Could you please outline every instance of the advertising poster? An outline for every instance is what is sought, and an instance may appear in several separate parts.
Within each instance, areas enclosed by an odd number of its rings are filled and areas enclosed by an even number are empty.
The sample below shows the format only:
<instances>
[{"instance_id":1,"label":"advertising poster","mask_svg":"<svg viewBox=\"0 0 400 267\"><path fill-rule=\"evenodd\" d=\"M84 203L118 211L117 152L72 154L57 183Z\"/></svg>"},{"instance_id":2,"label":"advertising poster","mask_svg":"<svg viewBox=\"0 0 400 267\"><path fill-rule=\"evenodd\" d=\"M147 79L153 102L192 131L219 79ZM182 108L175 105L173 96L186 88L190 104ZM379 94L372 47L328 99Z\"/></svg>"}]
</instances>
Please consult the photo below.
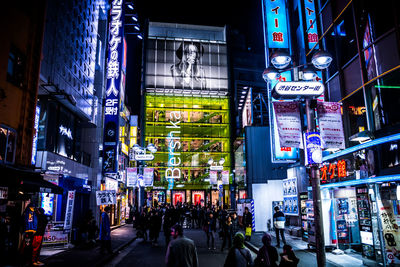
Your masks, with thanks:
<instances>
[{"instance_id":1,"label":"advertising poster","mask_svg":"<svg viewBox=\"0 0 400 267\"><path fill-rule=\"evenodd\" d=\"M68 191L67 198L66 210L64 224L64 231L68 232L71 230L72 226L73 214L74 204L75 194L75 190L71 191Z\"/></svg>"},{"instance_id":2,"label":"advertising poster","mask_svg":"<svg viewBox=\"0 0 400 267\"><path fill-rule=\"evenodd\" d=\"M44 214L49 216L53 215L54 193L40 193L41 195L41 205L40 205L44 210Z\"/></svg>"},{"instance_id":3,"label":"advertising poster","mask_svg":"<svg viewBox=\"0 0 400 267\"><path fill-rule=\"evenodd\" d=\"M343 128L341 110L341 104L334 102L317 102L317 110L320 132L322 143L322 148L326 149L328 148L332 148L345 149L345 142Z\"/></svg>"},{"instance_id":4,"label":"advertising poster","mask_svg":"<svg viewBox=\"0 0 400 267\"><path fill-rule=\"evenodd\" d=\"M243 108L242 115L242 126L243 128L246 126L251 126L253 122L252 101L252 88L249 88Z\"/></svg>"},{"instance_id":5,"label":"advertising poster","mask_svg":"<svg viewBox=\"0 0 400 267\"><path fill-rule=\"evenodd\" d=\"M117 204L116 203L116 191L114 190L104 190L102 191L96 191L96 202L98 206L103 205Z\"/></svg>"},{"instance_id":6,"label":"advertising poster","mask_svg":"<svg viewBox=\"0 0 400 267\"><path fill-rule=\"evenodd\" d=\"M400 264L400 232L398 224L393 208L393 202L390 200L383 200L379 199L377 200L380 218L383 231L383 236L385 244L386 254L388 264Z\"/></svg>"},{"instance_id":7,"label":"advertising poster","mask_svg":"<svg viewBox=\"0 0 400 267\"><path fill-rule=\"evenodd\" d=\"M279 136L279 142L281 147L290 147L303 148L300 114L299 110L299 106L298 102L292 101L280 102L282 101L273 101L273 106L275 113L276 123Z\"/></svg>"},{"instance_id":8,"label":"advertising poster","mask_svg":"<svg viewBox=\"0 0 400 267\"><path fill-rule=\"evenodd\" d=\"M228 185L229 183L229 171L225 170L227 171L223 171L221 172L222 180L222 184L224 185Z\"/></svg>"},{"instance_id":9,"label":"advertising poster","mask_svg":"<svg viewBox=\"0 0 400 267\"><path fill-rule=\"evenodd\" d=\"M154 174L154 168L144 168L143 171L144 186L153 186Z\"/></svg>"},{"instance_id":10,"label":"advertising poster","mask_svg":"<svg viewBox=\"0 0 400 267\"><path fill-rule=\"evenodd\" d=\"M321 141L320 134L317 132L309 132L304 134L305 146L305 151L304 149L305 155L305 165L315 164L319 164L322 163L322 156Z\"/></svg>"},{"instance_id":11,"label":"advertising poster","mask_svg":"<svg viewBox=\"0 0 400 267\"><path fill-rule=\"evenodd\" d=\"M201 42L185 39L175 39L171 38L165 39L159 37L155 38L150 36L148 40L147 54L146 91L150 93L166 93L198 95L217 95L224 96L228 94L228 82L227 75L228 71L226 59L226 43L221 41L214 42L202 41Z\"/></svg>"},{"instance_id":12,"label":"advertising poster","mask_svg":"<svg viewBox=\"0 0 400 267\"><path fill-rule=\"evenodd\" d=\"M297 216L298 214L298 204L297 185L297 177L293 178L283 179L283 211L285 215L293 215Z\"/></svg>"},{"instance_id":13,"label":"advertising poster","mask_svg":"<svg viewBox=\"0 0 400 267\"><path fill-rule=\"evenodd\" d=\"M218 172L216 171L210 171L210 184L217 184L218 176Z\"/></svg>"},{"instance_id":14,"label":"advertising poster","mask_svg":"<svg viewBox=\"0 0 400 267\"><path fill-rule=\"evenodd\" d=\"M137 167L132 167L134 168L128 168L126 169L127 173L127 187L135 187L137 183Z\"/></svg>"}]
</instances>

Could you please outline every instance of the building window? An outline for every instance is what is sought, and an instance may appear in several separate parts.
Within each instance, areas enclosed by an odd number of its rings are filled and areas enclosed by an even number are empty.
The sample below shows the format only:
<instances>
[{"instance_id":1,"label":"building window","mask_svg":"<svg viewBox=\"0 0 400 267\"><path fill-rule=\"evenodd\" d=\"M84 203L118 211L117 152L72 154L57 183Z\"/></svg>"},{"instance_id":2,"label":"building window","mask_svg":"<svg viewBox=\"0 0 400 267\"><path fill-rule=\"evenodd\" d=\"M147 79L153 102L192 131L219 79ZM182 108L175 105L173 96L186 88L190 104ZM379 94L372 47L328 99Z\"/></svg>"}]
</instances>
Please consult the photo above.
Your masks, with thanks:
<instances>
[{"instance_id":1,"label":"building window","mask_svg":"<svg viewBox=\"0 0 400 267\"><path fill-rule=\"evenodd\" d=\"M15 159L15 155L16 137L17 135L15 130L4 126L0 126L0 162L13 164Z\"/></svg>"},{"instance_id":2,"label":"building window","mask_svg":"<svg viewBox=\"0 0 400 267\"><path fill-rule=\"evenodd\" d=\"M23 54L14 47L11 47L8 60L7 73L7 81L15 85L16 86L21 87L23 86L24 78L25 62L25 58Z\"/></svg>"}]
</instances>

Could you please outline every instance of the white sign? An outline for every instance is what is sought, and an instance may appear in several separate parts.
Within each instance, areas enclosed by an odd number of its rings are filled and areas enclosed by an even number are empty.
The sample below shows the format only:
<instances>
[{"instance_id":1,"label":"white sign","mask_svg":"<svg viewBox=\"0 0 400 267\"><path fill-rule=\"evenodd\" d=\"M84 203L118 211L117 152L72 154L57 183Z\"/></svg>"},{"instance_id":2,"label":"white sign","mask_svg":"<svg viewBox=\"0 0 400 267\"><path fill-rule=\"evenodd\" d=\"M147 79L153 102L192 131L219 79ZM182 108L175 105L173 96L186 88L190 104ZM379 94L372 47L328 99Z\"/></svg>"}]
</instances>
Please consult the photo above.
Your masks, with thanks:
<instances>
[{"instance_id":1,"label":"white sign","mask_svg":"<svg viewBox=\"0 0 400 267\"><path fill-rule=\"evenodd\" d=\"M324 93L324 85L319 82L310 81L312 82L278 82L275 86L272 92L274 98L277 99L292 98L296 98L300 96L303 97L315 97L319 96Z\"/></svg>"},{"instance_id":2,"label":"white sign","mask_svg":"<svg viewBox=\"0 0 400 267\"><path fill-rule=\"evenodd\" d=\"M67 128L62 125L60 125L59 129L59 133L62 135L64 135L71 140L73 140L71 129Z\"/></svg>"},{"instance_id":3,"label":"white sign","mask_svg":"<svg viewBox=\"0 0 400 267\"><path fill-rule=\"evenodd\" d=\"M211 167L210 165L210 170L215 171L222 171L223 170L223 166L219 165L212 165Z\"/></svg>"},{"instance_id":4,"label":"white sign","mask_svg":"<svg viewBox=\"0 0 400 267\"><path fill-rule=\"evenodd\" d=\"M317 102L317 112L319 120L320 133L322 142L322 147L326 149L331 148L345 149L345 142L343 128L341 110L341 104L334 102Z\"/></svg>"},{"instance_id":5,"label":"white sign","mask_svg":"<svg viewBox=\"0 0 400 267\"><path fill-rule=\"evenodd\" d=\"M216 171L210 171L210 184L217 184L218 174L218 172Z\"/></svg>"},{"instance_id":6,"label":"white sign","mask_svg":"<svg viewBox=\"0 0 400 267\"><path fill-rule=\"evenodd\" d=\"M151 186L153 185L154 173L154 168L144 168L143 170L143 174L144 186Z\"/></svg>"},{"instance_id":7,"label":"white sign","mask_svg":"<svg viewBox=\"0 0 400 267\"><path fill-rule=\"evenodd\" d=\"M118 190L118 181L114 179L110 178L106 178L105 181L105 189L108 190L114 190L116 193Z\"/></svg>"},{"instance_id":8,"label":"white sign","mask_svg":"<svg viewBox=\"0 0 400 267\"><path fill-rule=\"evenodd\" d=\"M229 171L227 170L225 171L223 171L221 172L222 184L226 185L229 184Z\"/></svg>"},{"instance_id":9,"label":"white sign","mask_svg":"<svg viewBox=\"0 0 400 267\"><path fill-rule=\"evenodd\" d=\"M75 190L71 191L68 191L67 201L66 208L65 218L64 223L64 231L68 232L71 230L72 226L73 214L74 204L75 194Z\"/></svg>"},{"instance_id":10,"label":"white sign","mask_svg":"<svg viewBox=\"0 0 400 267\"><path fill-rule=\"evenodd\" d=\"M31 160L31 164L34 165L36 164L37 143L38 139L39 123L40 115L40 106L36 106L35 116L34 127L35 130L32 145L32 151Z\"/></svg>"},{"instance_id":11,"label":"white sign","mask_svg":"<svg viewBox=\"0 0 400 267\"><path fill-rule=\"evenodd\" d=\"M127 173L127 187L135 187L137 183L137 168L135 167L133 168L128 168L126 169Z\"/></svg>"},{"instance_id":12,"label":"white sign","mask_svg":"<svg viewBox=\"0 0 400 267\"><path fill-rule=\"evenodd\" d=\"M135 160L138 161L149 161L154 160L154 155L152 154L135 154Z\"/></svg>"},{"instance_id":13,"label":"white sign","mask_svg":"<svg viewBox=\"0 0 400 267\"><path fill-rule=\"evenodd\" d=\"M49 230L51 231L46 231L43 237L43 244L59 244L68 243L68 233L64 233L63 231L57 231Z\"/></svg>"},{"instance_id":14,"label":"white sign","mask_svg":"<svg viewBox=\"0 0 400 267\"><path fill-rule=\"evenodd\" d=\"M116 203L116 191L114 190L105 190L103 191L96 191L96 202L98 206L101 205L117 204Z\"/></svg>"},{"instance_id":15,"label":"white sign","mask_svg":"<svg viewBox=\"0 0 400 267\"><path fill-rule=\"evenodd\" d=\"M298 102L292 101L285 101L287 102L279 101L273 101L273 106L275 113L276 123L279 135L279 142L281 147L290 147L303 148L302 135L302 130L300 117L299 106Z\"/></svg>"},{"instance_id":16,"label":"white sign","mask_svg":"<svg viewBox=\"0 0 400 267\"><path fill-rule=\"evenodd\" d=\"M0 187L0 199L8 199L8 187Z\"/></svg>"}]
</instances>

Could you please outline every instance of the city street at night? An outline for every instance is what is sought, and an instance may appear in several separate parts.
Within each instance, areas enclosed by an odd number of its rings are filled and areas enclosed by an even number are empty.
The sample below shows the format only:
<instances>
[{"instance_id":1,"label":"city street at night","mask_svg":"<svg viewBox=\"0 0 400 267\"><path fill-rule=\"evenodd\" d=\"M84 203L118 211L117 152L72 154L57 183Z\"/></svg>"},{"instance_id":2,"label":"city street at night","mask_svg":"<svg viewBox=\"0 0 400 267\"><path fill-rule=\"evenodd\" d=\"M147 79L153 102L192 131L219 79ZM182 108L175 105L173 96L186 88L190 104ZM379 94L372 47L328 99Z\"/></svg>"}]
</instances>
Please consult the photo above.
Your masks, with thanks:
<instances>
[{"instance_id":1,"label":"city street at night","mask_svg":"<svg viewBox=\"0 0 400 267\"><path fill-rule=\"evenodd\" d=\"M0 165L0 267L50 266L55 267L312 267L400 267L400 0L250 0L246 1L206 0L11 0L3 2L0 11Z\"/></svg>"}]
</instances>

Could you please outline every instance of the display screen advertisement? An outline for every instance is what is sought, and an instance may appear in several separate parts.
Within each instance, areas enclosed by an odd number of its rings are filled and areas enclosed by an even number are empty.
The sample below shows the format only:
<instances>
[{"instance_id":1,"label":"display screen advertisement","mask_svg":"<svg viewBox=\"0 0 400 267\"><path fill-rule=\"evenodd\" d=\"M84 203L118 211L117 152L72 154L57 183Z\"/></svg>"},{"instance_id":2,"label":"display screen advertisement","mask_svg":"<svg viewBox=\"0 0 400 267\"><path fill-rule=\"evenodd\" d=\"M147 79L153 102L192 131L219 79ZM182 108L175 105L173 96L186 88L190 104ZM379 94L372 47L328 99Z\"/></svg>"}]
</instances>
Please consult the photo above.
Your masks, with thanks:
<instances>
[{"instance_id":1,"label":"display screen advertisement","mask_svg":"<svg viewBox=\"0 0 400 267\"><path fill-rule=\"evenodd\" d=\"M228 95L228 76L226 43L221 41L209 42L211 41L167 38L158 38L150 37L147 44L146 87L146 91L152 93L179 95L210 95L223 96Z\"/></svg>"},{"instance_id":2,"label":"display screen advertisement","mask_svg":"<svg viewBox=\"0 0 400 267\"><path fill-rule=\"evenodd\" d=\"M247 94L244 104L242 114L242 127L251 126L253 123L253 112L252 107L253 109L252 100L252 88L250 88Z\"/></svg>"},{"instance_id":3,"label":"display screen advertisement","mask_svg":"<svg viewBox=\"0 0 400 267\"><path fill-rule=\"evenodd\" d=\"M345 141L344 136L342 119L341 110L341 104L334 102L317 102L317 111L320 131L322 142L322 147L326 149L331 148L345 149Z\"/></svg>"},{"instance_id":4,"label":"display screen advertisement","mask_svg":"<svg viewBox=\"0 0 400 267\"><path fill-rule=\"evenodd\" d=\"M295 101L275 101L272 102L274 110L279 139L281 147L290 147L303 148L301 125L300 115L299 108L299 103Z\"/></svg>"},{"instance_id":5,"label":"display screen advertisement","mask_svg":"<svg viewBox=\"0 0 400 267\"><path fill-rule=\"evenodd\" d=\"M106 65L106 89L104 107L104 120L103 169L103 173L117 173L118 164L118 146L117 146L119 138L119 105L122 80L123 45L124 13L123 1L112 1L109 17L109 26L108 47L107 45L108 55Z\"/></svg>"},{"instance_id":6,"label":"display screen advertisement","mask_svg":"<svg viewBox=\"0 0 400 267\"><path fill-rule=\"evenodd\" d=\"M286 9L286 5L285 0L263 0L264 21L265 25L268 44L268 48L289 48L289 38L287 24L288 19L287 18Z\"/></svg>"},{"instance_id":7,"label":"display screen advertisement","mask_svg":"<svg viewBox=\"0 0 400 267\"><path fill-rule=\"evenodd\" d=\"M304 9L306 25L306 31L309 49L312 49L318 42L318 35L316 18L315 5L315 1L313 0L305 0L304 3ZM318 45L314 48L318 50Z\"/></svg>"}]
</instances>

